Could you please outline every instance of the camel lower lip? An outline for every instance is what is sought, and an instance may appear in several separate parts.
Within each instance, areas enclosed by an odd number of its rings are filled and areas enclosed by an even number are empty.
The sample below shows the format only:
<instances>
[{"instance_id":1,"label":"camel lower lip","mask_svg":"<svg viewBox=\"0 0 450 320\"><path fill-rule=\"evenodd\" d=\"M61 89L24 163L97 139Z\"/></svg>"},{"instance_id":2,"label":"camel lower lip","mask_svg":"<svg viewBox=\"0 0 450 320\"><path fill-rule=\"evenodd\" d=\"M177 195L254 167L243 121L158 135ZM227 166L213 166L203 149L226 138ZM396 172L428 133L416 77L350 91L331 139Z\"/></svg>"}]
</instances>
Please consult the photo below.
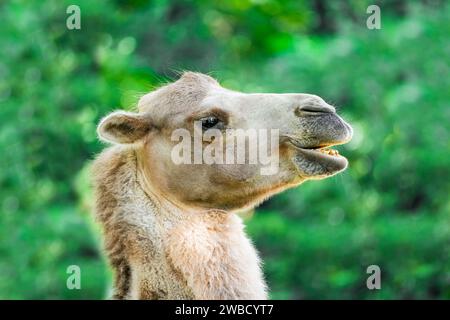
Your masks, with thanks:
<instances>
[{"instance_id":1,"label":"camel lower lip","mask_svg":"<svg viewBox=\"0 0 450 320\"><path fill-rule=\"evenodd\" d=\"M343 170L347 167L348 163L347 159L339 154L336 150L325 148L319 148L315 149L309 148L303 148L294 143L291 143L296 150L297 154L294 160L300 170L301 169L307 176L328 176L334 174Z\"/></svg>"}]
</instances>

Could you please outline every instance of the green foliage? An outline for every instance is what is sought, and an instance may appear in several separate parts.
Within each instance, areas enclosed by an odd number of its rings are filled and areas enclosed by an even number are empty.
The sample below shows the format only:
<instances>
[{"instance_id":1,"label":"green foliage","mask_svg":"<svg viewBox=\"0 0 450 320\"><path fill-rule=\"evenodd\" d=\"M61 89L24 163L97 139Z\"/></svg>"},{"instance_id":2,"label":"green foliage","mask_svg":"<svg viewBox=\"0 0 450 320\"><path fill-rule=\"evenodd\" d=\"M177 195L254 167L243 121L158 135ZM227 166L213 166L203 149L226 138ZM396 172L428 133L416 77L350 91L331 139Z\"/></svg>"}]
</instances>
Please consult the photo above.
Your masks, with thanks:
<instances>
[{"instance_id":1,"label":"green foliage","mask_svg":"<svg viewBox=\"0 0 450 320\"><path fill-rule=\"evenodd\" d=\"M334 104L355 129L354 141L339 149L350 159L350 167L344 174L319 182L308 182L265 203L246 224L262 254L273 298L363 299L450 298L450 241L449 108L450 94L449 63L450 47L448 43L450 6L438 1L428 6L401 1L382 2L382 30L368 30L365 25L367 1L242 1L167 1L95 1L79 0L82 30L69 31L66 27L66 8L73 2L52 0L43 2L18 0L0 3L0 151L0 298L74 299L85 298L99 299L106 296L110 275L98 249L97 233L90 217L89 160L103 147L96 139L95 127L100 117L116 108L131 109L141 94L172 77L182 68L213 73L226 86L244 91L305 92L318 94ZM372 264L380 265L382 272L382 290L370 291L365 287L366 268ZM82 269L82 290L66 290L66 268L74 263Z\"/></svg>"},{"instance_id":2,"label":"green foliage","mask_svg":"<svg viewBox=\"0 0 450 320\"><path fill-rule=\"evenodd\" d=\"M438 219L425 215L417 216L407 219L394 215L365 221L347 222L331 214L328 219L307 223L282 216L277 212L263 212L259 213L249 225L249 231L254 237L266 261L265 269L272 291L272 298L283 299L412 299L449 298L450 291L446 284L449 268L448 251L449 235L448 226L437 225L436 221L443 222L444 218ZM374 264L379 266L382 272L382 290L368 290L366 286L367 267Z\"/></svg>"}]
</instances>

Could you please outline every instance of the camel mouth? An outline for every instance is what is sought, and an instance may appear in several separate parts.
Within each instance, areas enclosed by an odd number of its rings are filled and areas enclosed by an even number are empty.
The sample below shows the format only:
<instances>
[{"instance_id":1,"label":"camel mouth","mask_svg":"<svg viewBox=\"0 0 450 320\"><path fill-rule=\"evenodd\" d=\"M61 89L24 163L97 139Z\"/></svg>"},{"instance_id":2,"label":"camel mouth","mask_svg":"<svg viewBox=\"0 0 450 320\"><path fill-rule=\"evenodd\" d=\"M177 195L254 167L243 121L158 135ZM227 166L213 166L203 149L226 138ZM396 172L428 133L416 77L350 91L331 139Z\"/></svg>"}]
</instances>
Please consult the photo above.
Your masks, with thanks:
<instances>
[{"instance_id":1,"label":"camel mouth","mask_svg":"<svg viewBox=\"0 0 450 320\"><path fill-rule=\"evenodd\" d=\"M317 145L309 146L305 146L295 139L291 138L289 138L289 142L297 149L308 150L315 152L319 152L326 155L333 156L340 156L339 151L331 148L329 147L342 144L346 143L344 142L346 141L341 142L329 143L325 143Z\"/></svg>"},{"instance_id":2,"label":"camel mouth","mask_svg":"<svg viewBox=\"0 0 450 320\"><path fill-rule=\"evenodd\" d=\"M336 150L331 148L333 146L343 144L347 142L346 140L342 141L338 141L331 143L323 143L316 145L310 145L306 146L301 144L298 140L290 138L288 140L290 144L296 151L292 160L296 166L301 175L307 177L324 177L333 175L341 171L345 170L348 165L348 160Z\"/></svg>"}]
</instances>

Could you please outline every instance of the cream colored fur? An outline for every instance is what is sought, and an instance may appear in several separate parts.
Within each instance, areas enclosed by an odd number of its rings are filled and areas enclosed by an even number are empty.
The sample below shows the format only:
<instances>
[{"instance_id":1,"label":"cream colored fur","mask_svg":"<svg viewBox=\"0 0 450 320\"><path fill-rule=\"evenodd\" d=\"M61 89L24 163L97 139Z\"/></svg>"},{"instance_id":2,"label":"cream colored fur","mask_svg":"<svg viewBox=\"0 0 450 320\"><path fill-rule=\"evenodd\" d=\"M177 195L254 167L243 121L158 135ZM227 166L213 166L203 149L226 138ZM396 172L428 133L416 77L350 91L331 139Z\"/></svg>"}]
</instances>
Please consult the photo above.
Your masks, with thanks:
<instances>
[{"instance_id":1,"label":"cream colored fur","mask_svg":"<svg viewBox=\"0 0 450 320\"><path fill-rule=\"evenodd\" d=\"M136 156L133 149L119 146L115 146L103 152L95 162L94 170L97 187L97 197L107 196L106 208L99 208L100 218L106 228L105 236L107 244L112 242L111 247L115 249L109 251L113 260L125 258L130 267L130 289L124 294L115 292L116 298L144 299L267 299L266 288L260 268L258 256L252 244L245 234L242 221L236 214L219 210L191 211L181 209L169 201L163 203L155 197L140 178ZM114 176L105 177L105 168L114 168ZM108 211L108 218L101 214Z\"/></svg>"}]
</instances>

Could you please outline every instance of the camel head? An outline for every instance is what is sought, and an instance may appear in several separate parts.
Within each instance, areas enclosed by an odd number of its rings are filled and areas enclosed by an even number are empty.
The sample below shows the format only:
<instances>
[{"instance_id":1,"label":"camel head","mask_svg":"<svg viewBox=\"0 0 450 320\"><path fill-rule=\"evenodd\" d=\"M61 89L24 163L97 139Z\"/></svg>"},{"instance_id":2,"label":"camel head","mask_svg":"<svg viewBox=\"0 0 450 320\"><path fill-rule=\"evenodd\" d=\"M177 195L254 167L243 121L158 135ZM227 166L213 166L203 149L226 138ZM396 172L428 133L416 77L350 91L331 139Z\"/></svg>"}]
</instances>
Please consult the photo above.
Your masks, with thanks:
<instances>
[{"instance_id":1,"label":"camel head","mask_svg":"<svg viewBox=\"0 0 450 320\"><path fill-rule=\"evenodd\" d=\"M349 162L330 147L348 142L352 136L352 129L336 112L334 108L316 95L291 93L287 94L243 93L222 88L211 76L187 71L177 80L145 95L139 100L137 112L116 111L105 117L98 126L98 134L102 140L134 149L138 163L138 171L148 192L167 199L180 206L207 209L236 210L252 207L272 195L299 184L308 179L319 179L331 176L345 169ZM203 161L202 152L211 147L224 146L223 153L239 148L236 138L236 132L251 131L257 135L248 134L244 139L244 162L234 161ZM265 136L267 141L260 149L266 152L266 162L250 161L250 146L258 146L257 139ZM183 150L185 162L173 158L180 149L181 139L193 146ZM209 154L220 157L220 152L216 150ZM267 167L272 164L271 170L261 170ZM236 144L227 144L233 138ZM195 136L202 138L199 143Z\"/></svg>"}]
</instances>

